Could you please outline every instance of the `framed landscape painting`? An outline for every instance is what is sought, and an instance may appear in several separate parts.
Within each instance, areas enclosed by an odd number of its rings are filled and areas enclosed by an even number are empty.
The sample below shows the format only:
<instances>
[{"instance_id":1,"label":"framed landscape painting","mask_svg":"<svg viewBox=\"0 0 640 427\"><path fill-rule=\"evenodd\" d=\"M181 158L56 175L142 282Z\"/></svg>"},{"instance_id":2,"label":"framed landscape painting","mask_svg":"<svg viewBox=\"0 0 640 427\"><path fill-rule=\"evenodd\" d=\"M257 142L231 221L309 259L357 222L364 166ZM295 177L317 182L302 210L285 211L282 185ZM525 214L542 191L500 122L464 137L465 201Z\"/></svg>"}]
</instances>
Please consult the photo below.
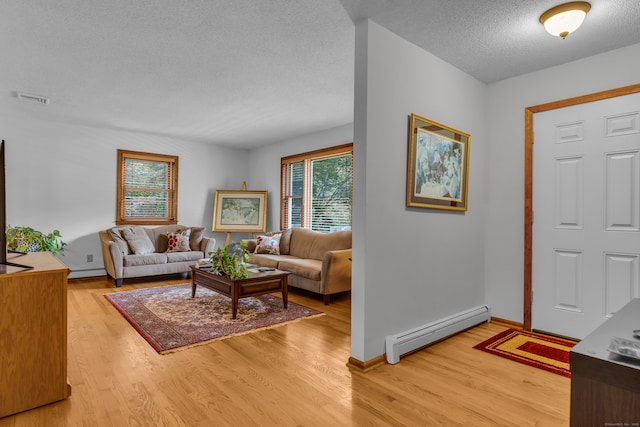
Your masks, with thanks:
<instances>
[{"instance_id":1,"label":"framed landscape painting","mask_svg":"<svg viewBox=\"0 0 640 427\"><path fill-rule=\"evenodd\" d=\"M221 190L217 190L215 197L213 225L213 231L224 232L265 232L266 226L267 191Z\"/></svg>"},{"instance_id":2,"label":"framed landscape painting","mask_svg":"<svg viewBox=\"0 0 640 427\"><path fill-rule=\"evenodd\" d=\"M469 147L470 135L411 113L409 129L409 145L408 154L406 206L424 208L463 211L467 211L468 187Z\"/></svg>"}]
</instances>

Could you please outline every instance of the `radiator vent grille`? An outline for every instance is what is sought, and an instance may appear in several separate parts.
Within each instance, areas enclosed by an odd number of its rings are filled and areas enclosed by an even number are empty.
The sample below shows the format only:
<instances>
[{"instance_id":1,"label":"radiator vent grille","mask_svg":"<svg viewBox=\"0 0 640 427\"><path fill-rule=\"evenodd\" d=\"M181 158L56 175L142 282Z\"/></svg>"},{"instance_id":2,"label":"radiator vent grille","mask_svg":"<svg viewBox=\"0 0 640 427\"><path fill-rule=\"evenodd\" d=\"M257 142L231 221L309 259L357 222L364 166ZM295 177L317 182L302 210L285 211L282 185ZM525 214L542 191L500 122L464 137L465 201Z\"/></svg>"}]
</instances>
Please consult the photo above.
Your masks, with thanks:
<instances>
[{"instance_id":1,"label":"radiator vent grille","mask_svg":"<svg viewBox=\"0 0 640 427\"><path fill-rule=\"evenodd\" d=\"M43 96L37 95L18 92L17 95L19 100L20 99L26 101L33 102L41 104L46 105L50 103L50 99Z\"/></svg>"},{"instance_id":2,"label":"radiator vent grille","mask_svg":"<svg viewBox=\"0 0 640 427\"><path fill-rule=\"evenodd\" d=\"M489 321L491 316L489 306L483 305L459 313L436 321L411 330L406 331L396 335L387 336L385 340L387 361L391 364L398 363L401 355L421 348L437 341L481 323Z\"/></svg>"}]
</instances>

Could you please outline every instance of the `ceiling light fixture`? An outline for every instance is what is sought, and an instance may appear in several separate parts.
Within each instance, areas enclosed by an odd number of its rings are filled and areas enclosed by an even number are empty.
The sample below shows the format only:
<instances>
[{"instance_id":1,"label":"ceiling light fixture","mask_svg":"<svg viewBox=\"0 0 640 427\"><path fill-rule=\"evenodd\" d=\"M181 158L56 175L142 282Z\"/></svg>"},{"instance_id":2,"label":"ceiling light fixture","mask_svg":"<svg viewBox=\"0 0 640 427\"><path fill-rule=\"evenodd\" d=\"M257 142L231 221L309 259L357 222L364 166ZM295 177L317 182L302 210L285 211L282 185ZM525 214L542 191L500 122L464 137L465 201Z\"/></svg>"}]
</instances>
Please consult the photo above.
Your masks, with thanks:
<instances>
[{"instance_id":1,"label":"ceiling light fixture","mask_svg":"<svg viewBox=\"0 0 640 427\"><path fill-rule=\"evenodd\" d=\"M590 3L582 1L577 1L559 5L548 10L541 15L539 19L541 24L543 24L546 30L552 35L560 37L564 39L571 33L580 27L591 7Z\"/></svg>"}]
</instances>

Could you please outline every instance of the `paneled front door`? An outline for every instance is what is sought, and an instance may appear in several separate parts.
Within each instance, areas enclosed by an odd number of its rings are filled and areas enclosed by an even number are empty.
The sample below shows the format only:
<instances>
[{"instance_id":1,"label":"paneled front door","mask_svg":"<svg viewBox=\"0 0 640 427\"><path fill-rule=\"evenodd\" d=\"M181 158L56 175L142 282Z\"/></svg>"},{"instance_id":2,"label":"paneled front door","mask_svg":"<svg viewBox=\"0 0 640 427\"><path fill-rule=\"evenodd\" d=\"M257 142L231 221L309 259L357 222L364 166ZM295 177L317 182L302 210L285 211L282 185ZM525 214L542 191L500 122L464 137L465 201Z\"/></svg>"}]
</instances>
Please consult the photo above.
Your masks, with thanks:
<instances>
[{"instance_id":1,"label":"paneled front door","mask_svg":"<svg viewBox=\"0 0 640 427\"><path fill-rule=\"evenodd\" d=\"M532 328L578 339L583 338L631 299L640 296L640 93L638 93L537 113L534 117L533 173L532 287Z\"/></svg>"}]
</instances>

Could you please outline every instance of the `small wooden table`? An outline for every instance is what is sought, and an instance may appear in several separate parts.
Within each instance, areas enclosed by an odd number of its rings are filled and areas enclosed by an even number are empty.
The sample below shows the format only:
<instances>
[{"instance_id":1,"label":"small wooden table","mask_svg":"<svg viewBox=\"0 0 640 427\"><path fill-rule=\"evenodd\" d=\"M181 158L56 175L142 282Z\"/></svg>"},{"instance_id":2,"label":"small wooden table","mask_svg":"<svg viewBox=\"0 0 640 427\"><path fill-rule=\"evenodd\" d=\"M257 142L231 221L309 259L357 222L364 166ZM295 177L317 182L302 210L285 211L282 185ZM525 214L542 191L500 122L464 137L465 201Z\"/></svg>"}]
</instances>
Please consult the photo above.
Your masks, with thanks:
<instances>
[{"instance_id":1,"label":"small wooden table","mask_svg":"<svg viewBox=\"0 0 640 427\"><path fill-rule=\"evenodd\" d=\"M636 426L640 425L640 361L617 355L607 350L613 337L619 337L633 342L638 340L633 336L633 331L640 328L640 298L634 298L570 350L571 383L570 422L571 427Z\"/></svg>"},{"instance_id":2,"label":"small wooden table","mask_svg":"<svg viewBox=\"0 0 640 427\"><path fill-rule=\"evenodd\" d=\"M199 269L194 266L192 269L192 298L195 297L196 289L198 285L203 286L216 292L231 298L232 302L232 319L236 319L237 313L238 300L241 298L282 291L283 307L288 308L288 278L289 272L276 269L272 271L260 272L255 268L248 268L249 277L245 279L237 279L235 280L215 274L209 269Z\"/></svg>"}]
</instances>

